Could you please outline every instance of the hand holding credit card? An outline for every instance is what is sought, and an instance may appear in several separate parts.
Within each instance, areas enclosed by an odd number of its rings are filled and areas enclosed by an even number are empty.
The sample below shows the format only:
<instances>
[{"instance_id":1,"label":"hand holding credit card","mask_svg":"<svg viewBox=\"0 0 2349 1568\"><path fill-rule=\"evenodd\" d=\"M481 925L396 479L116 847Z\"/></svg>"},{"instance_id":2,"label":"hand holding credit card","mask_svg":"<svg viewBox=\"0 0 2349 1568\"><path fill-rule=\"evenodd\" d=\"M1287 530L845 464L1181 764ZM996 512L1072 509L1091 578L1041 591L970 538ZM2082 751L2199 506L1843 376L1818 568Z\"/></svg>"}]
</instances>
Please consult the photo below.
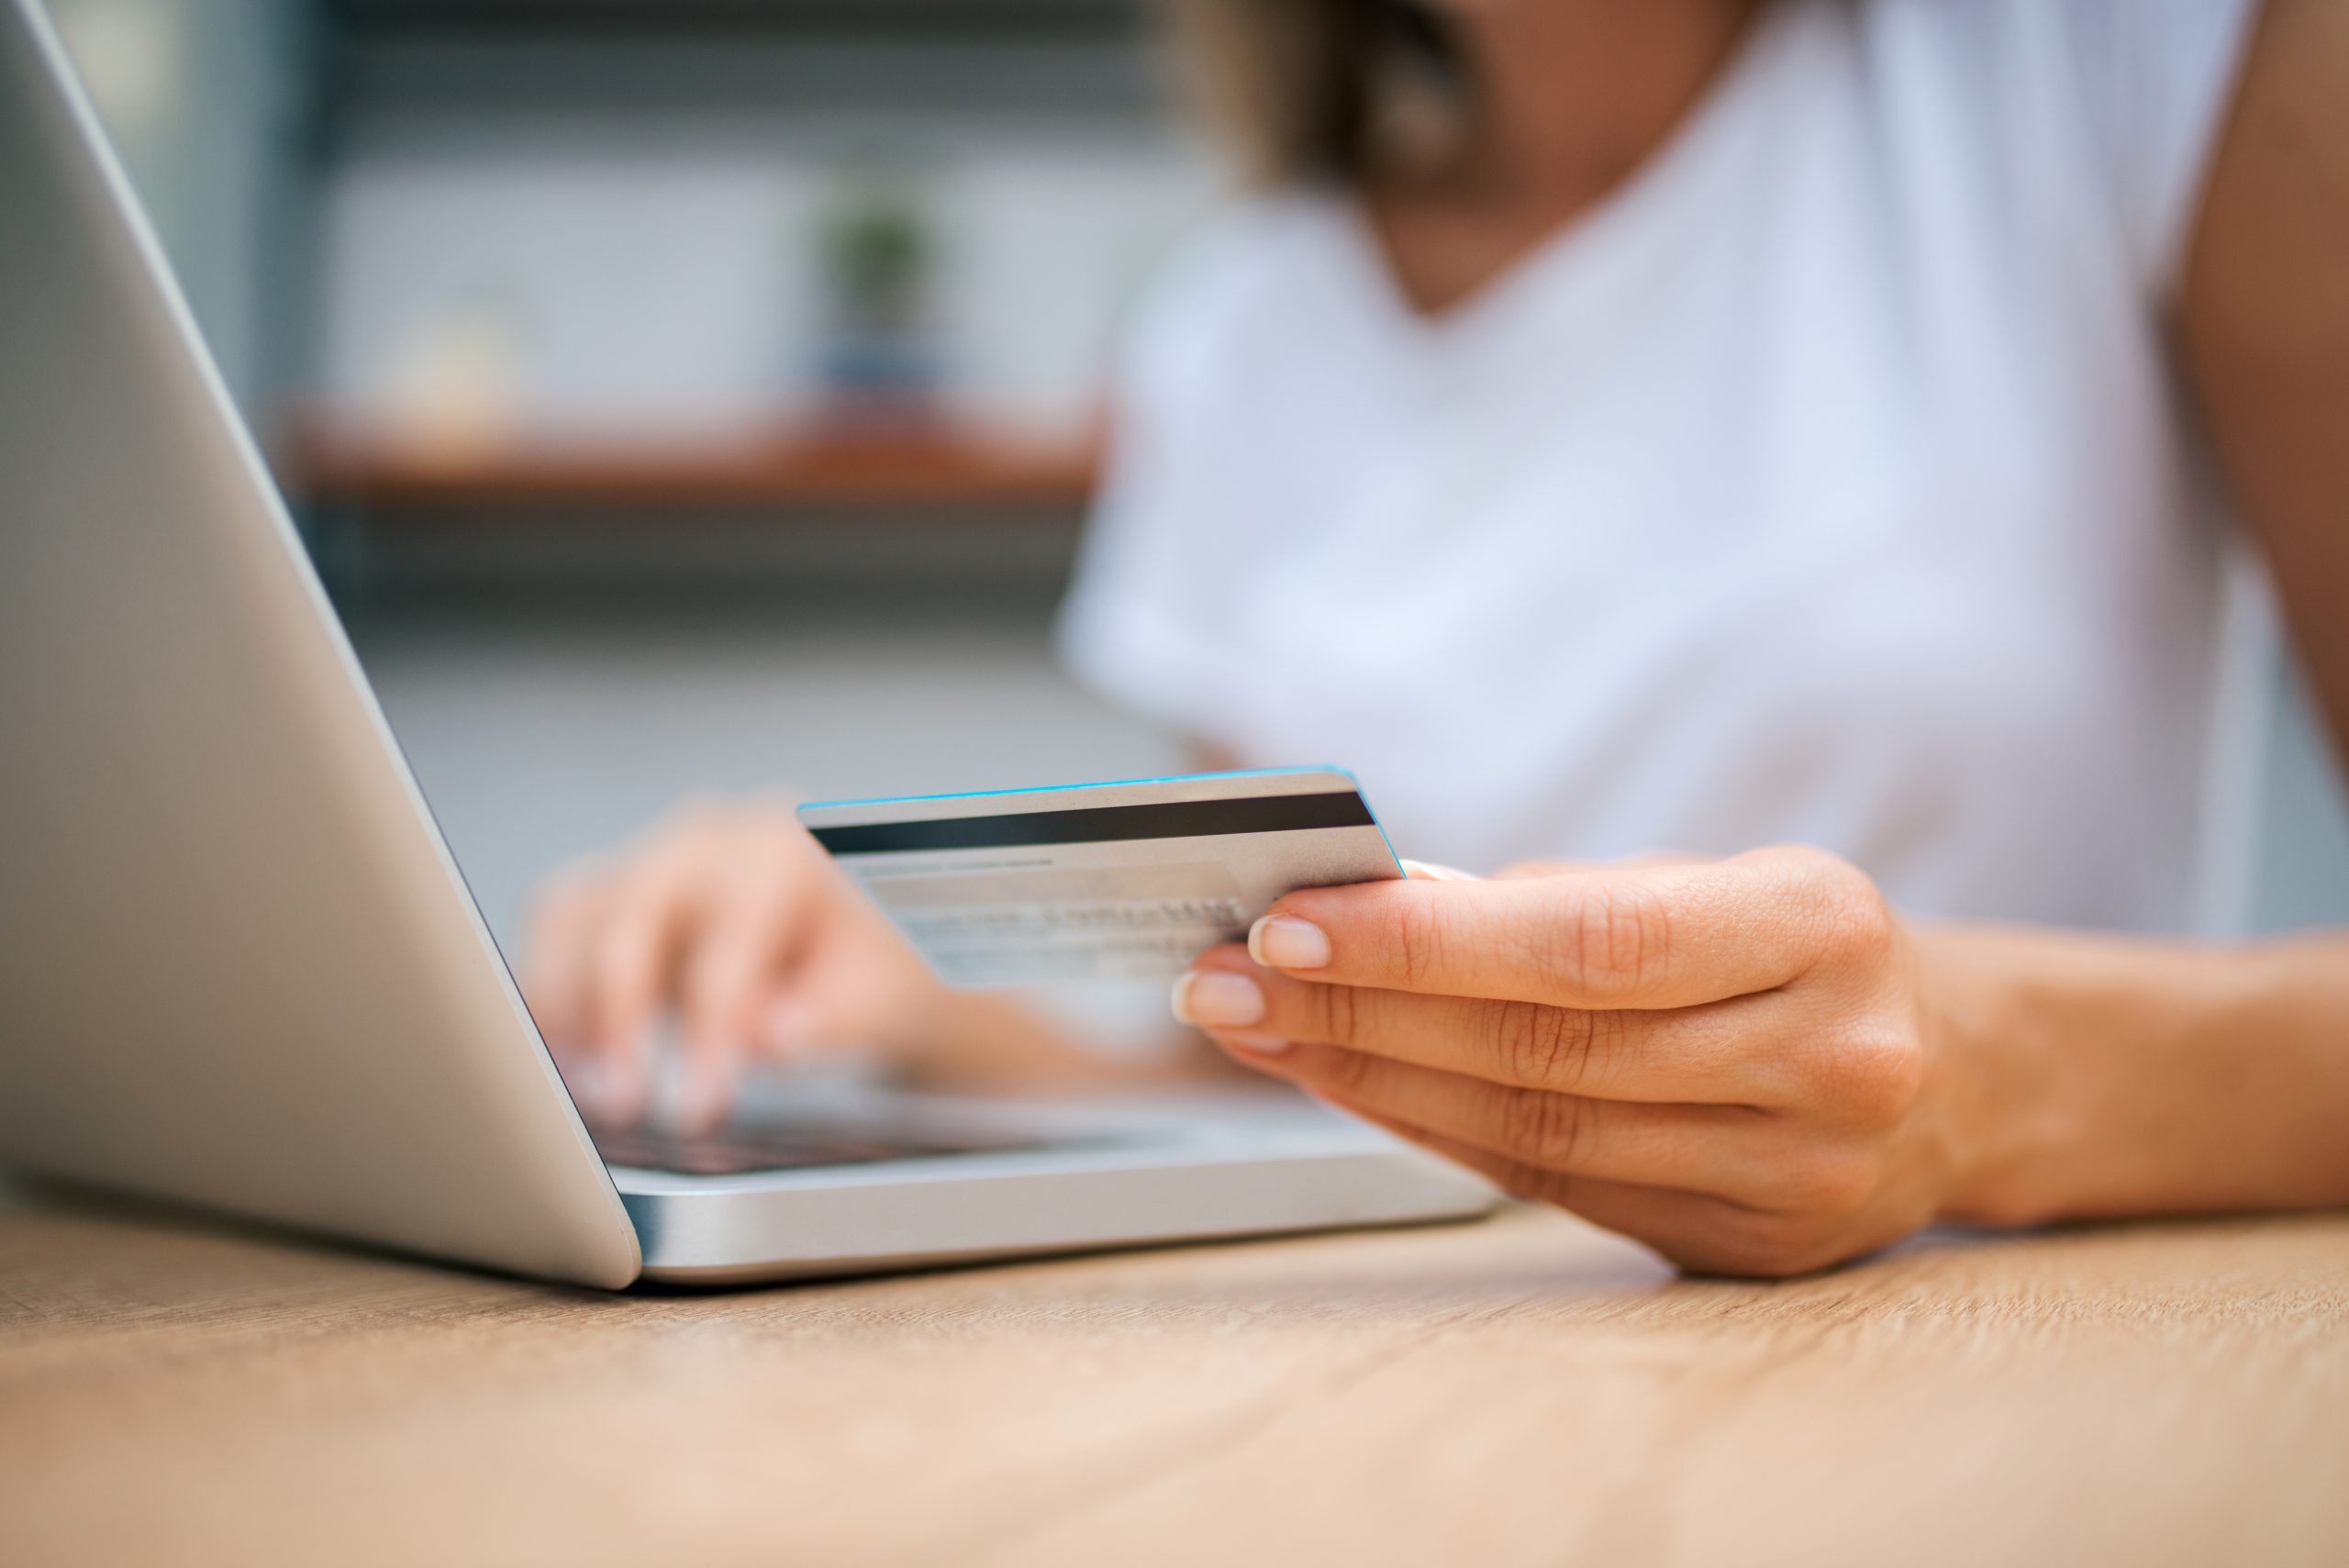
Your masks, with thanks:
<instances>
[{"instance_id":1,"label":"hand holding credit card","mask_svg":"<svg viewBox=\"0 0 2349 1568\"><path fill-rule=\"evenodd\" d=\"M1173 982L1205 948L1239 940L1275 899L1297 889L1399 879L1404 873L1354 778L1340 768L1296 768L945 795L814 803L798 807L801 822L945 982L963 987L1109 980Z\"/></svg>"}]
</instances>

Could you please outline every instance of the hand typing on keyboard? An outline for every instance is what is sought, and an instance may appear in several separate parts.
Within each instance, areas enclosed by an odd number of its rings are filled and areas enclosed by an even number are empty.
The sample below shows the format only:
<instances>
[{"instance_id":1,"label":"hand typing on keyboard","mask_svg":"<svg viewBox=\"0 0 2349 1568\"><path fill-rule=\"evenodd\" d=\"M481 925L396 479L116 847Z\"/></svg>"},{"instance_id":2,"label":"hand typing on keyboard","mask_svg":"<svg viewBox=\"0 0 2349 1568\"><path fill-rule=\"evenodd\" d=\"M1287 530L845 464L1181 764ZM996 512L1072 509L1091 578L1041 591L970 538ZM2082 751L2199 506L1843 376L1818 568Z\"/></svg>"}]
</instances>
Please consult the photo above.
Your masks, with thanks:
<instances>
[{"instance_id":1,"label":"hand typing on keyboard","mask_svg":"<svg viewBox=\"0 0 2349 1568\"><path fill-rule=\"evenodd\" d=\"M521 970L526 999L583 1112L606 1136L636 1126L651 1107L654 1043L673 1018L684 1060L670 1118L674 1131L707 1131L724 1118L742 1069L756 1060L789 1062L841 1047L876 1051L911 1075L937 1086L1037 1088L1091 1079L1216 1075L1219 1067L1207 1051L1122 1067L1076 1047L1042 1018L1005 996L948 991L781 805L711 801L679 808L628 847L559 872L540 895ZM1206 901L1167 900L1085 917L1120 924L1119 940L1163 944L1175 962L1219 940L1238 913L1205 907Z\"/></svg>"},{"instance_id":2,"label":"hand typing on keyboard","mask_svg":"<svg viewBox=\"0 0 2349 1568\"><path fill-rule=\"evenodd\" d=\"M642 1118L651 1099L652 1040L671 1015L685 1056L674 1119L684 1128L705 1128L722 1118L743 1065L753 1057L786 1059L827 1047L857 1044L906 1054L930 1042L942 988L781 806L699 802L675 811L630 846L558 873L541 894L522 973L529 1006L584 1112L605 1128L628 1127Z\"/></svg>"}]
</instances>

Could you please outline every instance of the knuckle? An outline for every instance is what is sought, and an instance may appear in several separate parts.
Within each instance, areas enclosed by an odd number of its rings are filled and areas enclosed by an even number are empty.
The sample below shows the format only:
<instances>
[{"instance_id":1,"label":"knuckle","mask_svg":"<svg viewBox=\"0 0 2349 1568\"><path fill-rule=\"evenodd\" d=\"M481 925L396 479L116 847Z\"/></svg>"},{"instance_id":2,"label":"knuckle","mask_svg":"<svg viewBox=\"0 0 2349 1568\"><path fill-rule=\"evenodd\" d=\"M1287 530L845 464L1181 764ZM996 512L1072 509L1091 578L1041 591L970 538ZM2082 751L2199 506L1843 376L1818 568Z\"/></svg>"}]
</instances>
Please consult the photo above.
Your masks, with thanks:
<instances>
[{"instance_id":1,"label":"knuckle","mask_svg":"<svg viewBox=\"0 0 2349 1568\"><path fill-rule=\"evenodd\" d=\"M738 858L736 851L751 835L742 807L736 803L713 794L693 794L680 799L635 843L632 860L649 875L676 877Z\"/></svg>"},{"instance_id":2,"label":"knuckle","mask_svg":"<svg viewBox=\"0 0 2349 1568\"><path fill-rule=\"evenodd\" d=\"M1351 1046L1361 1038L1363 1006L1360 993L1353 986L1331 984L1309 986L1308 992L1311 1023L1316 1037L1334 1044Z\"/></svg>"},{"instance_id":3,"label":"knuckle","mask_svg":"<svg viewBox=\"0 0 2349 1568\"><path fill-rule=\"evenodd\" d=\"M1905 1118L1915 1106L1923 1090L1926 1067L1923 1047L1913 1032L1905 1030L1868 1030L1854 1049L1854 1073L1860 1085L1859 1104L1870 1121L1888 1126Z\"/></svg>"},{"instance_id":4,"label":"knuckle","mask_svg":"<svg viewBox=\"0 0 2349 1568\"><path fill-rule=\"evenodd\" d=\"M1509 1082L1532 1088L1572 1089L1587 1082L1597 1034L1594 1014L1518 1001L1493 1003L1491 1027L1503 1071Z\"/></svg>"},{"instance_id":5,"label":"knuckle","mask_svg":"<svg viewBox=\"0 0 2349 1568\"><path fill-rule=\"evenodd\" d=\"M1622 881L1595 880L1567 904L1554 957L1578 991L1596 995L1635 994L1665 973L1673 959L1673 934L1670 906L1654 888Z\"/></svg>"},{"instance_id":6,"label":"knuckle","mask_svg":"<svg viewBox=\"0 0 2349 1568\"><path fill-rule=\"evenodd\" d=\"M671 845L650 841L638 849L612 872L604 891L605 899L617 909L632 914L647 906L656 906L680 895L689 861Z\"/></svg>"},{"instance_id":7,"label":"knuckle","mask_svg":"<svg viewBox=\"0 0 2349 1568\"><path fill-rule=\"evenodd\" d=\"M1807 843L1792 842L1775 845L1755 852L1759 857L1780 863L1798 883L1822 890L1864 883L1867 880L1853 862L1836 852Z\"/></svg>"},{"instance_id":8,"label":"knuckle","mask_svg":"<svg viewBox=\"0 0 2349 1568\"><path fill-rule=\"evenodd\" d=\"M652 922L639 917L617 921L608 928L596 947L595 962L599 985L607 994L615 994L650 984L660 965L659 941Z\"/></svg>"},{"instance_id":9,"label":"knuckle","mask_svg":"<svg viewBox=\"0 0 2349 1568\"><path fill-rule=\"evenodd\" d=\"M1384 938L1390 969L1404 989L1417 989L1440 970L1444 941L1443 919L1434 902L1409 897L1392 899Z\"/></svg>"},{"instance_id":10,"label":"knuckle","mask_svg":"<svg viewBox=\"0 0 2349 1568\"><path fill-rule=\"evenodd\" d=\"M1582 1151L1586 1122L1586 1102L1574 1096L1534 1090L1517 1089L1502 1091L1502 1137L1515 1158L1527 1164L1553 1171L1572 1170Z\"/></svg>"},{"instance_id":11,"label":"knuckle","mask_svg":"<svg viewBox=\"0 0 2349 1568\"><path fill-rule=\"evenodd\" d=\"M1874 1196L1881 1182L1878 1162L1870 1154L1854 1150L1817 1154L1791 1163L1783 1174L1779 1197L1783 1212L1809 1216L1843 1216L1859 1210Z\"/></svg>"},{"instance_id":12,"label":"knuckle","mask_svg":"<svg viewBox=\"0 0 2349 1568\"><path fill-rule=\"evenodd\" d=\"M1898 928L1887 901L1871 881L1857 887L1842 890L1836 900L1833 921L1842 951L1847 958L1872 970L1891 962L1898 950Z\"/></svg>"},{"instance_id":13,"label":"knuckle","mask_svg":"<svg viewBox=\"0 0 2349 1568\"><path fill-rule=\"evenodd\" d=\"M1803 895L1829 932L1835 952L1866 960L1886 953L1895 940L1896 923L1889 904L1874 880L1851 862L1826 851L1803 846L1786 851L1793 876Z\"/></svg>"},{"instance_id":14,"label":"knuckle","mask_svg":"<svg viewBox=\"0 0 2349 1568\"><path fill-rule=\"evenodd\" d=\"M1820 1103L1832 1108L1838 1118L1861 1127L1888 1127L1900 1121L1909 1112L1921 1090L1924 1070L1921 1044L1907 1030L1882 1027L1860 1027L1847 1030L1814 1048L1810 1068L1813 1093Z\"/></svg>"}]
</instances>

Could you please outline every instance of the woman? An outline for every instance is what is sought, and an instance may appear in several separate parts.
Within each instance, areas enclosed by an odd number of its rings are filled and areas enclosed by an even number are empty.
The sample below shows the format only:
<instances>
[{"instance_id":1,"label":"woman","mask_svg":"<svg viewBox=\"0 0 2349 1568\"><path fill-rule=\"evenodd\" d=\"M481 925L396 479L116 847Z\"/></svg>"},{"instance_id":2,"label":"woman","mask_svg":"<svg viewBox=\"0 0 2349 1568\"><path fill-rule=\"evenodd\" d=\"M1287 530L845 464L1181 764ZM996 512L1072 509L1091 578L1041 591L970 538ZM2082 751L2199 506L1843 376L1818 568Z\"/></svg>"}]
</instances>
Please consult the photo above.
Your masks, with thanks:
<instances>
[{"instance_id":1,"label":"woman","mask_svg":"<svg viewBox=\"0 0 2349 1568\"><path fill-rule=\"evenodd\" d=\"M1478 1170L1706 1269L1779 1274L1852 1257L1939 1217L1989 1222L2349 1202L2349 942L2330 937L2226 949L2113 932L2180 929L2194 867L2226 535L2207 456L2266 557L2337 735L2349 731L2349 6L2332 0L1197 0L1202 59L1264 187L1174 268L1134 338L1117 462L1063 628L1078 672L1235 762L1339 757L1364 773L1406 848L1475 867L1535 854L1575 861L1297 895L1185 979L1174 1008L1244 1066L1300 1085ZM1031 1081L1084 1060L1008 1001L941 992L776 810L691 813L550 895L529 983L549 1037L603 1063L607 1115L640 1109L642 1028L674 1001L691 1051L691 1115L714 1117L744 1054L874 1040L935 1076Z\"/></svg>"}]
</instances>

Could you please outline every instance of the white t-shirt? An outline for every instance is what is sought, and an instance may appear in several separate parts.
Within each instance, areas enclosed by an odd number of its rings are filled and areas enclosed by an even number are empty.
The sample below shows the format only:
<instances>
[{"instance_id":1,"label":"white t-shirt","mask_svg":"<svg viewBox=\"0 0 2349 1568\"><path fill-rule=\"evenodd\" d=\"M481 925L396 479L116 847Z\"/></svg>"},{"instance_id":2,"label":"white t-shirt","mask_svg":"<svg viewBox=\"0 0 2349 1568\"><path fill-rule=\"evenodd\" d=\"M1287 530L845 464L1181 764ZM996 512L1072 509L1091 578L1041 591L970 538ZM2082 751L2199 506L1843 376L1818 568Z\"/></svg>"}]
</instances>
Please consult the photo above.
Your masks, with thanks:
<instances>
[{"instance_id":1,"label":"white t-shirt","mask_svg":"<svg viewBox=\"0 0 2349 1568\"><path fill-rule=\"evenodd\" d=\"M1171 267L1128 345L1116 459L1062 627L1065 656L1083 678L1166 724L1259 763L1331 762L1355 769L1401 853L1485 871L1506 862L1811 842L1850 856L1913 911L2163 929L2188 918L2219 631L2221 539L2164 342L2170 292L2254 0L1777 0L1709 99L1625 189L1453 311L1421 318L1402 300L1356 207L1332 194L1264 198L1226 214Z\"/></svg>"}]
</instances>

